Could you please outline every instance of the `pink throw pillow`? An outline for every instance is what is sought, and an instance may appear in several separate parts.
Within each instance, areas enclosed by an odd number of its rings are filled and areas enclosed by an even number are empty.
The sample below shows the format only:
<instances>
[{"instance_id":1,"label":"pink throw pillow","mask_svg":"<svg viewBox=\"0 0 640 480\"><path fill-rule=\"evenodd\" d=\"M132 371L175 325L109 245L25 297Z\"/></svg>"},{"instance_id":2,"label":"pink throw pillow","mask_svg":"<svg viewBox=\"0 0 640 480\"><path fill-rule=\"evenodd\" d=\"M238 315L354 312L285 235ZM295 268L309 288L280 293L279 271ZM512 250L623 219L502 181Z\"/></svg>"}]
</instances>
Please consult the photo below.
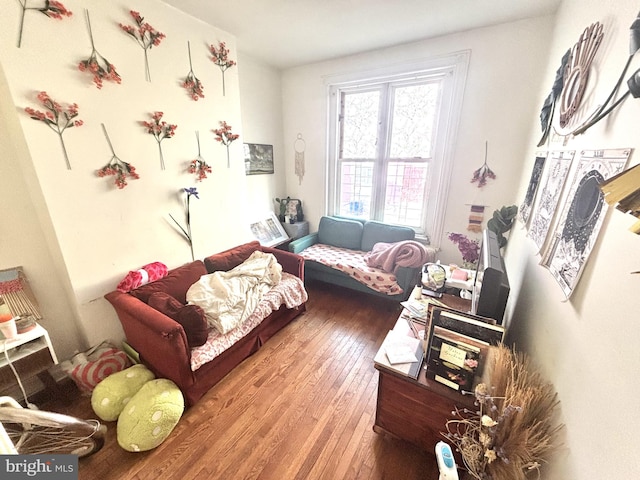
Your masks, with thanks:
<instances>
[{"instance_id":1,"label":"pink throw pillow","mask_svg":"<svg viewBox=\"0 0 640 480\"><path fill-rule=\"evenodd\" d=\"M129 272L122 281L118 284L117 289L121 292L126 293L134 289L153 281L157 280L166 276L168 271L167 266L160 262L153 262L142 267L141 269Z\"/></svg>"}]
</instances>

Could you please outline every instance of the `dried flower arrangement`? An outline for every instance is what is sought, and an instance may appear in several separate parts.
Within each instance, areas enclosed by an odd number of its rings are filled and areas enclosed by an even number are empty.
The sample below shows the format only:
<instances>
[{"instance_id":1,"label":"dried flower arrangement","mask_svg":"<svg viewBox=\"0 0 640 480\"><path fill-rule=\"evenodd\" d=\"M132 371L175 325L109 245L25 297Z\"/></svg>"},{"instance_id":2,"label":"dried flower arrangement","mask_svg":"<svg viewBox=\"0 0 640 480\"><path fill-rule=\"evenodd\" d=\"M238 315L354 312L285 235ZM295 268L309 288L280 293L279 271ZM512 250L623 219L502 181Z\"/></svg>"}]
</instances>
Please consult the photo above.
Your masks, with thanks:
<instances>
[{"instance_id":1,"label":"dried flower arrangement","mask_svg":"<svg viewBox=\"0 0 640 480\"><path fill-rule=\"evenodd\" d=\"M191 196L193 196L197 199L199 199L199 195L196 187L188 187L181 190L186 194L185 206L186 228L183 228L177 220L170 214L169 215L170 217L180 230L189 244L191 252L192 260L194 260L193 242L192 238L191 227L190 202Z\"/></svg>"},{"instance_id":2,"label":"dried flower arrangement","mask_svg":"<svg viewBox=\"0 0 640 480\"><path fill-rule=\"evenodd\" d=\"M68 17L72 16L72 12L68 10L61 2L54 0L44 0L44 6L36 7L27 7L27 0L19 0L19 2L21 9L17 47L20 48L21 46L24 24L25 15L27 10L36 10L50 18L62 20L64 16Z\"/></svg>"},{"instance_id":3,"label":"dried flower arrangement","mask_svg":"<svg viewBox=\"0 0 640 480\"><path fill-rule=\"evenodd\" d=\"M142 125L147 129L147 133L153 135L156 140L158 145L161 169L165 169L164 159L161 144L162 140L169 138L174 136L178 125L169 124L165 121L161 121L164 113L157 111L151 114L152 121L141 121Z\"/></svg>"},{"instance_id":4,"label":"dried flower arrangement","mask_svg":"<svg viewBox=\"0 0 640 480\"><path fill-rule=\"evenodd\" d=\"M78 115L78 105L74 103L64 108L57 102L50 98L46 91L42 91L38 94L37 98L46 110L46 112L42 112L26 106L25 111L32 119L41 121L54 131L59 137L67 167L67 169L71 170L71 165L69 161L67 152L62 135L67 128L78 127L83 125L83 121L78 119L74 120Z\"/></svg>"},{"instance_id":5,"label":"dried flower arrangement","mask_svg":"<svg viewBox=\"0 0 640 480\"><path fill-rule=\"evenodd\" d=\"M478 169L474 171L471 181L471 183L478 183L478 188L485 186L487 182L487 179L495 179L496 177L495 173L490 169L487 163L488 147L488 142L485 142L485 159L483 165Z\"/></svg>"},{"instance_id":6,"label":"dried flower arrangement","mask_svg":"<svg viewBox=\"0 0 640 480\"><path fill-rule=\"evenodd\" d=\"M457 245L458 249L462 255L463 262L468 266L471 266L476 264L479 258L480 245L478 240L468 238L466 235L457 233L448 233L448 239Z\"/></svg>"},{"instance_id":7,"label":"dried flower arrangement","mask_svg":"<svg viewBox=\"0 0 640 480\"><path fill-rule=\"evenodd\" d=\"M227 167L230 167L229 148L230 144L235 140L239 138L239 134L233 134L231 130L233 128L225 122L227 121L220 121L221 128L212 130L216 135L216 140L224 145L227 149Z\"/></svg>"},{"instance_id":8,"label":"dried flower arrangement","mask_svg":"<svg viewBox=\"0 0 640 480\"><path fill-rule=\"evenodd\" d=\"M491 347L491 354L485 368L484 378L486 382L478 384L474 393L479 411L458 411L452 412L456 418L449 420L446 425L447 432L443 434L460 452L466 468L472 477L479 480L525 480L533 471L540 475L539 469L556 446L561 425L555 423L555 413L559 403L552 385L544 380L533 367L528 357L505 346Z\"/></svg>"},{"instance_id":9,"label":"dried flower arrangement","mask_svg":"<svg viewBox=\"0 0 640 480\"><path fill-rule=\"evenodd\" d=\"M193 71L190 46L190 42L188 42L188 54L190 70L184 80L182 86L188 91L191 98L196 101L200 98L204 98L202 82L196 77Z\"/></svg>"},{"instance_id":10,"label":"dried flower arrangement","mask_svg":"<svg viewBox=\"0 0 640 480\"><path fill-rule=\"evenodd\" d=\"M134 166L121 160L115 153L104 124L102 124L102 129L112 154L110 161L104 166L96 172L98 177L115 176L115 184L118 189L122 189L127 186L126 178L129 177L132 179L139 179L139 177Z\"/></svg>"},{"instance_id":11,"label":"dried flower arrangement","mask_svg":"<svg viewBox=\"0 0 640 480\"><path fill-rule=\"evenodd\" d=\"M145 71L145 79L149 82L151 82L151 78L148 59L148 50L155 46L159 46L161 42L166 36L166 35L158 31L148 23L144 22L144 17L141 16L139 12L132 10L131 9L130 14L136 23L136 27L120 23L120 28L136 40L136 42L144 49Z\"/></svg>"},{"instance_id":12,"label":"dried flower arrangement","mask_svg":"<svg viewBox=\"0 0 640 480\"><path fill-rule=\"evenodd\" d=\"M88 59L80 62L78 67L81 72L88 72L93 75L93 82L99 90L103 85L103 81L110 81L119 84L121 83L121 77L117 72L114 65L112 64L96 50L94 42L88 10L85 9L85 13L88 31L91 43L92 51Z\"/></svg>"},{"instance_id":13,"label":"dried flower arrangement","mask_svg":"<svg viewBox=\"0 0 640 480\"><path fill-rule=\"evenodd\" d=\"M212 56L211 59L220 68L222 73L223 89L223 97L226 93L225 82L225 71L232 66L237 65L235 61L229 59L228 56L230 51L226 47L225 42L219 42L218 47L214 47L216 46L211 44L209 48Z\"/></svg>"},{"instance_id":14,"label":"dried flower arrangement","mask_svg":"<svg viewBox=\"0 0 640 480\"><path fill-rule=\"evenodd\" d=\"M188 169L188 173L196 174L197 178L197 181L201 181L207 177L207 173L211 173L212 169L201 156L200 147L199 136L199 132L196 131L196 136L198 148L198 154L196 158L190 162Z\"/></svg>"}]
</instances>

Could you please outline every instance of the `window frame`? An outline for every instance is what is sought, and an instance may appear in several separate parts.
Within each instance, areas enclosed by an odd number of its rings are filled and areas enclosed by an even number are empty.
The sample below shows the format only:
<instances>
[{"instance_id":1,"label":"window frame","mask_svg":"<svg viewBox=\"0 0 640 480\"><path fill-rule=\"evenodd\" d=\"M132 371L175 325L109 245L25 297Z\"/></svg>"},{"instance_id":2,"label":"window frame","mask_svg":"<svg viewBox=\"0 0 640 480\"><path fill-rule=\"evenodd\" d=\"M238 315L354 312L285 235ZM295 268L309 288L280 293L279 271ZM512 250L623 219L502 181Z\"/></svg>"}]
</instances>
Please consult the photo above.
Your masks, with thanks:
<instances>
[{"instance_id":1,"label":"window frame","mask_svg":"<svg viewBox=\"0 0 640 480\"><path fill-rule=\"evenodd\" d=\"M341 123L337 120L340 106L341 93L369 87L375 89L382 84L407 85L421 80L438 79L443 83L431 157L428 161L429 169L427 181L428 197L424 210L421 228L416 229L417 237L427 239L432 246L439 247L442 241L445 211L453 167L453 156L462 107L463 97L470 55L471 51L467 50L414 63L403 64L370 71L327 77L325 81L328 102L327 109L327 155L325 183L325 211L330 215L338 214L339 210L338 200L339 160L339 144ZM385 151L382 156L378 155L375 162L389 153L388 134L386 126L379 124L378 137L383 140ZM376 163L377 176L382 173ZM391 115L388 111L379 115ZM393 102L387 102L392 109ZM383 164L394 160L388 159ZM385 96L391 90L386 90ZM387 128L391 128L390 121Z\"/></svg>"}]
</instances>

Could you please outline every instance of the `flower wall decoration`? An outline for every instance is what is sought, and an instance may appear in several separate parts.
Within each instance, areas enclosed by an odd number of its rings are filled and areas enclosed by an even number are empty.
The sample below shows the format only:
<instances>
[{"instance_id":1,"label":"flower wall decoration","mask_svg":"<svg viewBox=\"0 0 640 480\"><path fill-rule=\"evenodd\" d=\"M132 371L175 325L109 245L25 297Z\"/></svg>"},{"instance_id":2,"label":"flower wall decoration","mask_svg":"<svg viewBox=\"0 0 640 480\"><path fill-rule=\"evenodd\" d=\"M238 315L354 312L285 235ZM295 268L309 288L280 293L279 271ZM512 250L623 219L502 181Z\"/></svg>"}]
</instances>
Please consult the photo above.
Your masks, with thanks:
<instances>
[{"instance_id":1,"label":"flower wall decoration","mask_svg":"<svg viewBox=\"0 0 640 480\"><path fill-rule=\"evenodd\" d=\"M161 42L166 36L162 33L158 31L148 23L144 21L144 17L141 16L139 12L132 10L131 9L130 14L135 22L136 26L125 25L120 23L120 28L136 40L136 42L144 49L145 73L145 79L149 82L151 82L151 78L148 59L148 51L154 46L159 46Z\"/></svg>"},{"instance_id":2,"label":"flower wall decoration","mask_svg":"<svg viewBox=\"0 0 640 480\"><path fill-rule=\"evenodd\" d=\"M480 245L478 240L468 238L466 235L457 233L449 233L447 238L457 246L462 256L463 262L470 266L476 264L479 258Z\"/></svg>"},{"instance_id":3,"label":"flower wall decoration","mask_svg":"<svg viewBox=\"0 0 640 480\"><path fill-rule=\"evenodd\" d=\"M226 46L225 42L219 42L218 48L212 44L209 48L211 55L212 55L211 60L217 65L218 65L222 73L223 89L223 97L226 93L225 84L225 71L232 66L236 65L236 62L228 58L229 53L230 53Z\"/></svg>"},{"instance_id":4,"label":"flower wall decoration","mask_svg":"<svg viewBox=\"0 0 640 480\"><path fill-rule=\"evenodd\" d=\"M110 161L104 166L96 172L98 177L115 176L115 184L118 189L122 189L127 186L126 180L128 176L132 179L139 179L139 177L134 166L121 160L115 153L104 124L102 124L102 129L112 154Z\"/></svg>"},{"instance_id":5,"label":"flower wall decoration","mask_svg":"<svg viewBox=\"0 0 640 480\"><path fill-rule=\"evenodd\" d=\"M110 81L119 84L121 83L121 78L113 65L96 50L93 37L90 21L89 12L85 8L85 13L88 30L91 43L92 51L88 59L80 62L78 67L81 72L87 72L93 75L93 82L99 90L103 85L103 81Z\"/></svg>"},{"instance_id":6,"label":"flower wall decoration","mask_svg":"<svg viewBox=\"0 0 640 480\"><path fill-rule=\"evenodd\" d=\"M199 132L196 131L196 136L198 148L198 153L197 158L191 161L188 168L188 173L196 174L197 178L197 181L201 181L207 177L207 173L211 173L212 169L206 162L202 157L200 151Z\"/></svg>"},{"instance_id":7,"label":"flower wall decoration","mask_svg":"<svg viewBox=\"0 0 640 480\"><path fill-rule=\"evenodd\" d=\"M185 206L186 228L183 228L177 220L170 214L169 215L170 217L180 230L188 242L190 247L192 259L195 260L193 248L193 244L190 221L191 220L190 211L190 205L191 197L193 196L197 199L199 199L199 195L196 187L191 187L189 188L183 188L182 191L186 193Z\"/></svg>"},{"instance_id":8,"label":"flower wall decoration","mask_svg":"<svg viewBox=\"0 0 640 480\"><path fill-rule=\"evenodd\" d=\"M46 109L45 113L30 107L26 107L25 111L32 119L41 121L57 134L59 138L67 167L70 171L71 166L63 138L63 132L68 128L83 126L83 121L75 118L78 116L78 105L74 103L64 107L60 104L52 99L45 91L41 91L37 97L41 104Z\"/></svg>"},{"instance_id":9,"label":"flower wall decoration","mask_svg":"<svg viewBox=\"0 0 640 480\"><path fill-rule=\"evenodd\" d=\"M28 0L19 0L21 11L17 47L20 49L21 45L24 25L25 15L28 10L34 10L44 14L45 15L50 18L61 20L65 17L69 17L72 16L72 12L68 10L61 2L54 0L44 0L44 6L32 7L27 6Z\"/></svg>"},{"instance_id":10,"label":"flower wall decoration","mask_svg":"<svg viewBox=\"0 0 640 480\"><path fill-rule=\"evenodd\" d=\"M216 141L220 142L222 145L226 146L227 150L227 167L229 168L230 164L229 151L229 147L231 143L235 140L239 138L239 135L233 134L231 130L233 128L225 122L227 121L220 121L221 128L212 130L216 135Z\"/></svg>"},{"instance_id":11,"label":"flower wall decoration","mask_svg":"<svg viewBox=\"0 0 640 480\"><path fill-rule=\"evenodd\" d=\"M204 98L202 82L196 77L193 71L190 46L190 42L188 42L188 51L189 63L190 69L182 85L189 93L190 97L196 102L199 98Z\"/></svg>"},{"instance_id":12,"label":"flower wall decoration","mask_svg":"<svg viewBox=\"0 0 640 480\"><path fill-rule=\"evenodd\" d=\"M471 183L478 183L478 188L485 186L487 182L487 179L495 179L496 177L495 173L490 169L487 163L488 147L488 142L485 142L485 159L483 165L478 169L474 171Z\"/></svg>"},{"instance_id":13,"label":"flower wall decoration","mask_svg":"<svg viewBox=\"0 0 640 480\"><path fill-rule=\"evenodd\" d=\"M163 116L163 112L156 111L151 115L152 121L141 121L142 125L147 129L147 133L153 135L156 140L158 145L161 169L164 170L165 166L161 144L162 140L173 137L177 128L177 125L169 124L165 121L161 120Z\"/></svg>"}]
</instances>

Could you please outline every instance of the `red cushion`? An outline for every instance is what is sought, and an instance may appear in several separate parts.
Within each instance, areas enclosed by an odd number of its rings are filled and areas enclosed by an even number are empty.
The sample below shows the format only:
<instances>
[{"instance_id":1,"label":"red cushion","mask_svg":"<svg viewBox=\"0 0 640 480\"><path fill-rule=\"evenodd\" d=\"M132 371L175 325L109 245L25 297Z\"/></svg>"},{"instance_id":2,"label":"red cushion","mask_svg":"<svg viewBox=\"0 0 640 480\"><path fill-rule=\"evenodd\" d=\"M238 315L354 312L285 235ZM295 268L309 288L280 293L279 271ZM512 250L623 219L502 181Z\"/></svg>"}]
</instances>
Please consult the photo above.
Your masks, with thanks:
<instances>
[{"instance_id":1,"label":"red cushion","mask_svg":"<svg viewBox=\"0 0 640 480\"><path fill-rule=\"evenodd\" d=\"M208 325L202 308L196 305L187 305L181 304L178 300L166 293L162 292L157 292L150 295L148 304L152 307L166 315L182 325L186 335L188 344L192 348L202 345L206 342L208 335Z\"/></svg>"},{"instance_id":2,"label":"red cushion","mask_svg":"<svg viewBox=\"0 0 640 480\"><path fill-rule=\"evenodd\" d=\"M149 298L153 293L160 292L166 293L178 300L182 304L186 304L186 293L190 286L199 280L201 276L207 273L206 269L202 261L198 260L172 270L163 278L149 283L131 291L129 293L144 302L148 303Z\"/></svg>"},{"instance_id":3,"label":"red cushion","mask_svg":"<svg viewBox=\"0 0 640 480\"><path fill-rule=\"evenodd\" d=\"M249 258L253 252L260 249L260 244L257 240L247 243L205 258L204 263L208 273L212 273L216 271L227 271L232 269L239 265Z\"/></svg>"}]
</instances>

